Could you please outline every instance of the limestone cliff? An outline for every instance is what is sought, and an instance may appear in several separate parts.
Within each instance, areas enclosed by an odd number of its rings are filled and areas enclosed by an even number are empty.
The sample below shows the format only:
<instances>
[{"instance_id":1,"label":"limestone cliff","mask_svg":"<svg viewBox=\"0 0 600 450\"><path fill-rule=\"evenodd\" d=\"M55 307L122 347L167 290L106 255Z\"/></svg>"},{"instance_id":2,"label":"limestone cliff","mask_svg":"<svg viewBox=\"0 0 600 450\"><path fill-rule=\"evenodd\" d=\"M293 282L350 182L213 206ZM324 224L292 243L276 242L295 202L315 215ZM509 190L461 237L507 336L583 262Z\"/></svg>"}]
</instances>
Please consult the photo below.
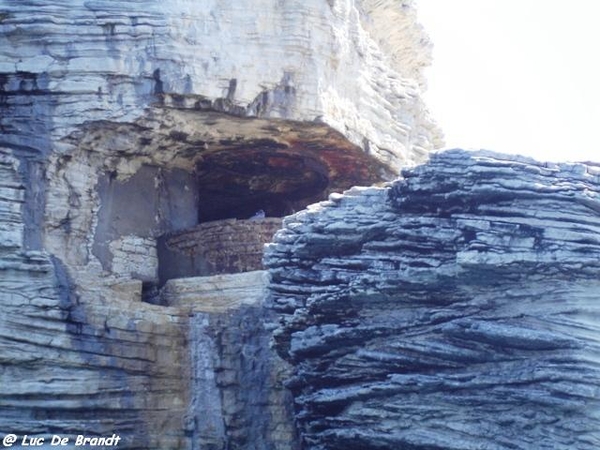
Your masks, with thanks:
<instances>
[{"instance_id":1,"label":"limestone cliff","mask_svg":"<svg viewBox=\"0 0 600 450\"><path fill-rule=\"evenodd\" d=\"M272 308L282 317L276 336L278 352L293 364L293 376L288 383L294 394L297 418L304 449L590 449L600 446L598 341L600 310L600 165L540 163L530 159L487 152L470 153L456 150L434 155L428 164L403 171L402 178L387 187L352 189L286 219L265 253L271 277Z\"/></svg>"},{"instance_id":2,"label":"limestone cliff","mask_svg":"<svg viewBox=\"0 0 600 450\"><path fill-rule=\"evenodd\" d=\"M439 132L430 119L420 97L422 69L429 61L429 43L415 19L411 2L326 1L296 2L196 2L189 0L140 2L84 1L44 1L0 2L0 101L3 156L11 161L11 176L23 187L5 222L18 247L49 251L70 268L74 282L98 295L98 289L115 284L121 276L153 282L158 278L157 238L167 233L191 227L201 221L250 216L256 209L270 207L269 215L281 217L333 192L394 177L403 164L421 161L439 141ZM383 37L390 28L394 30L391 41ZM23 234L22 239L15 235L17 227Z\"/></svg>"},{"instance_id":3,"label":"limestone cliff","mask_svg":"<svg viewBox=\"0 0 600 450\"><path fill-rule=\"evenodd\" d=\"M421 100L424 67L429 61L429 45L409 0L175 0L167 2L155 0L0 0L0 432L48 439L51 435L101 437L119 434L121 449L283 450L312 449L591 449L600 447L598 384L599 166L545 164L517 157L455 151L434 156L428 164L404 170L399 181L379 187L344 189L391 180L407 165L424 161L441 139ZM260 247L283 222L264 258L271 277L261 268Z\"/></svg>"},{"instance_id":4,"label":"limestone cliff","mask_svg":"<svg viewBox=\"0 0 600 450\"><path fill-rule=\"evenodd\" d=\"M422 68L429 60L429 44L415 18L411 2L352 0L262 1L224 1L0 0L0 303L3 308L0 331L0 431L47 438L50 434L100 436L120 434L120 449L291 449L297 445L286 391L282 385L288 366L268 350L270 313L262 309L264 278L255 274L253 281L222 273L225 266L257 269L256 239L214 242L188 246L174 245L186 236L204 236L217 220L262 238L266 227L242 222L259 210L274 220L352 186L391 179L403 164L423 161L440 137L421 100ZM196 292L181 276L201 277Z\"/></svg>"}]
</instances>

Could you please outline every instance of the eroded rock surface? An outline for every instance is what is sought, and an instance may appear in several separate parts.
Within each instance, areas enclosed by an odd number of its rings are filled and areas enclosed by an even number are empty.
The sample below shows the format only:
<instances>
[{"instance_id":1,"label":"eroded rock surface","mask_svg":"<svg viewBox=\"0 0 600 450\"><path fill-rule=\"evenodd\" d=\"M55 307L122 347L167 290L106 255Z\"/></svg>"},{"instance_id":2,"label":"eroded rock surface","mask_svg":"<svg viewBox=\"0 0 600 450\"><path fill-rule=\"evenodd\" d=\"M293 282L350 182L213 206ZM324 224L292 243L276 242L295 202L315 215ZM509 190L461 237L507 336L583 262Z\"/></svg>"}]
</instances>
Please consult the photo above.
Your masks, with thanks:
<instances>
[{"instance_id":1,"label":"eroded rock surface","mask_svg":"<svg viewBox=\"0 0 600 450\"><path fill-rule=\"evenodd\" d=\"M402 164L420 161L440 142L440 133L422 102L423 68L430 62L430 43L416 19L412 2L321 1L282 3L275 0L248 3L178 0L165 7L164 2L56 1L41 3L27 0L19 3L0 1L0 119L4 160L10 160L22 190L10 213L21 210L21 217L8 217L1 225L14 236L19 232L25 249L48 251L68 266L73 282L91 298L112 296L110 286L130 278L157 283L156 240L166 233L185 229L205 221L249 217L260 208L270 216L281 217L326 197L328 193L392 178Z\"/></svg>"},{"instance_id":2,"label":"eroded rock surface","mask_svg":"<svg viewBox=\"0 0 600 450\"><path fill-rule=\"evenodd\" d=\"M206 1L0 0L0 303L4 309L0 325L0 431L48 438L51 434L100 436L121 435L120 449L291 449L296 445L281 379L288 367L268 350L269 331L264 325L266 313L253 294L223 311L223 296L214 295L215 309L194 313L194 308L148 304L156 300L161 262L157 242L164 237L212 220L247 219L260 209L277 219L349 186L389 179L406 163L422 161L441 138L422 101L423 68L429 61L429 43L417 21L410 1ZM175 285L179 293L195 292L184 282Z\"/></svg>"},{"instance_id":3,"label":"eroded rock surface","mask_svg":"<svg viewBox=\"0 0 600 450\"><path fill-rule=\"evenodd\" d=\"M132 122L144 114L144 109L155 103L177 107L209 108L240 116L293 119L310 122L318 118L346 135L356 146L368 141L370 150L388 163L421 160L441 134L429 117L420 96L423 80L423 68L430 63L430 43L416 19L412 2L377 2L362 0L284 2L273 0L231 2L173 0L167 9L160 0L115 3L107 0L79 1L4 1L0 2L0 103L10 113L1 118L5 142L48 153L57 141L86 122L101 120Z\"/></svg>"},{"instance_id":4,"label":"eroded rock surface","mask_svg":"<svg viewBox=\"0 0 600 450\"><path fill-rule=\"evenodd\" d=\"M294 376L288 383L294 393L297 419L305 449L320 449L594 449L600 445L600 369L598 365L600 321L600 165L543 164L529 159L484 152L470 153L458 150L437 154L427 164L403 172L403 178L386 188L353 189L286 219L273 244L268 247L265 260L271 275L272 307L282 319L276 334L277 350L294 365Z\"/></svg>"},{"instance_id":5,"label":"eroded rock surface","mask_svg":"<svg viewBox=\"0 0 600 450\"><path fill-rule=\"evenodd\" d=\"M2 274L0 296L3 312L0 330L0 404L0 428L3 433L44 437L48 444L53 434L74 438L78 434L109 437L116 432L121 438L120 447L134 449L161 448L186 448L189 444L183 426L190 399L188 384L191 368L185 332L186 317L175 310L166 311L157 306L139 303L139 295L131 295L132 288L98 303L85 302L74 291L65 267L58 260L40 252L29 252L10 256L4 253L0 268Z\"/></svg>"}]
</instances>

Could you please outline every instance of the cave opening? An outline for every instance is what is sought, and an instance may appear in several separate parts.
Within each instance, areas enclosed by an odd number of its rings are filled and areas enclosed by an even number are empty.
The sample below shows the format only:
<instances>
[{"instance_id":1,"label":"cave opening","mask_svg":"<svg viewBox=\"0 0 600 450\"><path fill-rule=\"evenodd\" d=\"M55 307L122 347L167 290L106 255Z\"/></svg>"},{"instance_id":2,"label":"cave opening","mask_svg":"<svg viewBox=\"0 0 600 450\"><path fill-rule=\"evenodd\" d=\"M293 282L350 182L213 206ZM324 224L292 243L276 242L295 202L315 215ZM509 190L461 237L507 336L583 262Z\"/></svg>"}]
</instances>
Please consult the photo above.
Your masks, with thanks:
<instances>
[{"instance_id":1,"label":"cave opening","mask_svg":"<svg viewBox=\"0 0 600 450\"><path fill-rule=\"evenodd\" d=\"M285 146L262 142L254 145L247 145L242 148L226 149L205 154L196 162L194 173L198 197L198 220L195 226L183 230L166 233L158 239L159 285L164 285L169 279L197 276L240 273L262 269L263 246L270 241L277 230L281 227L283 218L327 197L330 180L328 167L316 157L296 151Z\"/></svg>"},{"instance_id":2,"label":"cave opening","mask_svg":"<svg viewBox=\"0 0 600 450\"><path fill-rule=\"evenodd\" d=\"M390 170L324 123L235 117L220 112L162 108L151 111L152 115L133 124L102 122L88 124L80 133L72 135L73 152L58 160L54 171L72 174L73 181L57 175L51 190L55 198L56 225L45 230L57 242L70 243L53 249L74 267L85 266L93 255L99 275L104 278L107 286L122 286L129 293L141 288L143 301L154 302L160 289L171 279L247 272L262 269L263 247L281 227L283 218L304 209L310 204L326 199L330 193L342 191L356 185L368 185L386 178ZM79 188L72 198L82 199L81 204L97 204L97 210L84 214L64 213L58 202L65 188ZM91 168L88 177L93 186L82 186L77 175L81 168ZM85 241L85 229L93 230L91 247ZM72 245L75 238L82 245Z\"/></svg>"},{"instance_id":3,"label":"cave opening","mask_svg":"<svg viewBox=\"0 0 600 450\"><path fill-rule=\"evenodd\" d=\"M200 201L198 222L201 223L231 218L246 219L254 217L257 212L263 212L265 217L283 217L305 208L309 204L323 199L329 186L329 177L328 168L314 156L292 152L287 147L258 145L244 148L243 151L223 151L211 153L200 160L196 165L197 182Z\"/></svg>"},{"instance_id":4,"label":"cave opening","mask_svg":"<svg viewBox=\"0 0 600 450\"><path fill-rule=\"evenodd\" d=\"M100 175L97 187L100 205L94 239L93 252L107 272L141 281L141 301L160 304L160 290L170 279L230 274L261 270L264 244L270 242L276 231L281 228L283 218L327 197L330 187L330 168L315 155L284 145L261 142L246 146L221 149L190 157L188 164L175 168L167 164L142 164L131 176L118 178L117 170L109 168Z\"/></svg>"}]
</instances>

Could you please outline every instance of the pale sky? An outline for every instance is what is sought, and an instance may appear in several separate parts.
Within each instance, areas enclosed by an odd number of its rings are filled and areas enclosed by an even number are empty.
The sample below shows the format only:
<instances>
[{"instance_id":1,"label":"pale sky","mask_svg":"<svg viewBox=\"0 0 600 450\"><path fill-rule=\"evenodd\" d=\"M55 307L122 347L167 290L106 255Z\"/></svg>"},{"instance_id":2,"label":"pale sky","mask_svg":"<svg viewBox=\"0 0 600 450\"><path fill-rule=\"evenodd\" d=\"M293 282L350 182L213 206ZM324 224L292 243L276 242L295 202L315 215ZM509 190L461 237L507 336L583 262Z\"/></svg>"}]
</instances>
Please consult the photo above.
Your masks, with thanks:
<instances>
[{"instance_id":1,"label":"pale sky","mask_svg":"<svg viewBox=\"0 0 600 450\"><path fill-rule=\"evenodd\" d=\"M444 131L446 147L479 148L528 155L540 160L600 161L600 145L598 137L600 130L600 0L417 0L418 18L434 43L432 68L427 69L428 88L425 100L434 118Z\"/></svg>"}]
</instances>

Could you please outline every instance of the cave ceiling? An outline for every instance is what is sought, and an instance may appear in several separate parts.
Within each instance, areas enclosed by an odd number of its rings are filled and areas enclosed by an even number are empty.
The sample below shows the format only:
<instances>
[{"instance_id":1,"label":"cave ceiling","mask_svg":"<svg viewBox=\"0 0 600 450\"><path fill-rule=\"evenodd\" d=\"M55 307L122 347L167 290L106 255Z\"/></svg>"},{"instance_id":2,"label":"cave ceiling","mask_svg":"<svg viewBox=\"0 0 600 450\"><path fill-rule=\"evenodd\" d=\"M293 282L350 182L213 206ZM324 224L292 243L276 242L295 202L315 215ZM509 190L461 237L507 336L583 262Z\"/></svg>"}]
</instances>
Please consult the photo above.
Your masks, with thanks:
<instances>
[{"instance_id":1,"label":"cave ceiling","mask_svg":"<svg viewBox=\"0 0 600 450\"><path fill-rule=\"evenodd\" d=\"M221 112L187 110L164 107L154 107L147 110L147 114L133 123L119 123L104 121L89 122L66 139L81 151L103 155L104 167L100 170L113 171L115 176L122 179L133 175L131 165L124 165L123 161L154 165L167 168L181 168L196 172L202 190L261 195L265 192L288 195L292 199L312 196L320 192L340 191L355 185L367 185L392 178L392 171L362 149L348 141L343 135L326 124L317 121L307 122L286 120L238 117Z\"/></svg>"}]
</instances>

